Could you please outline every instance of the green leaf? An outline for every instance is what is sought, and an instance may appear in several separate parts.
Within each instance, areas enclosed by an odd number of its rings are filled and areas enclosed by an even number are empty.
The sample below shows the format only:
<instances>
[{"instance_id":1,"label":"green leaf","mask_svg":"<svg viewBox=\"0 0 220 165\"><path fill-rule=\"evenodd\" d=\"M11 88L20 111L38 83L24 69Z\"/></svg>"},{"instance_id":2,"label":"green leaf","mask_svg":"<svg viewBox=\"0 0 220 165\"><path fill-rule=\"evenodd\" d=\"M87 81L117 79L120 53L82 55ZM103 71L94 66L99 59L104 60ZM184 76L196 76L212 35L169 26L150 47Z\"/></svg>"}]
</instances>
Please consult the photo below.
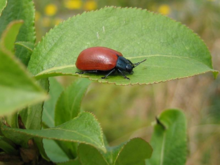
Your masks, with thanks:
<instances>
[{"instance_id":1,"label":"green leaf","mask_svg":"<svg viewBox=\"0 0 220 165\"><path fill-rule=\"evenodd\" d=\"M44 103L43 102L35 105L30 106L26 109L20 112L20 115L22 119L22 121L26 129L40 130L42 127L42 117L43 107ZM34 138L34 142L35 142L43 158L48 160L48 158L43 147L43 143L41 138ZM48 79L41 79L39 82L40 85L46 90L48 90L49 86L49 84ZM27 135L22 135L25 136Z\"/></svg>"},{"instance_id":2,"label":"green leaf","mask_svg":"<svg viewBox=\"0 0 220 165\"><path fill-rule=\"evenodd\" d=\"M90 82L88 79L77 79L77 80L73 82L70 86L63 91L58 100L56 105L55 114L55 124L56 126L64 123L72 119L78 115L80 111L80 108L81 102Z\"/></svg>"},{"instance_id":3,"label":"green leaf","mask_svg":"<svg viewBox=\"0 0 220 165\"><path fill-rule=\"evenodd\" d=\"M2 34L1 41L2 46L6 48L4 49L10 50L8 51L13 51L14 47L14 43L16 39L17 35L19 32L20 28L23 23L23 21L14 21L10 23L7 27L4 33Z\"/></svg>"},{"instance_id":4,"label":"green leaf","mask_svg":"<svg viewBox=\"0 0 220 165\"><path fill-rule=\"evenodd\" d=\"M25 48L31 52L33 52L33 51L35 44L31 42L17 42L14 44L19 45Z\"/></svg>"},{"instance_id":5,"label":"green leaf","mask_svg":"<svg viewBox=\"0 0 220 165\"><path fill-rule=\"evenodd\" d=\"M147 161L149 165L169 165L171 164L184 165L186 161L187 151L187 145L186 124L186 120L185 116L182 111L176 110L166 110L160 115L157 123L154 127L154 132L151 141L150 145L151 144L154 150L153 154L151 159Z\"/></svg>"},{"instance_id":6,"label":"green leaf","mask_svg":"<svg viewBox=\"0 0 220 165\"><path fill-rule=\"evenodd\" d=\"M183 25L165 16L159 14L155 14L148 11L134 8L123 8L107 7L96 11L87 12L72 18L60 24L50 31L37 46L34 50L28 68L37 78L59 75L76 75L76 68L75 63L80 52L86 48L96 46L102 46L111 48L117 50L134 63L146 59L148 60L134 69L134 74L128 76L130 80L124 79L120 74L109 76L109 79L101 79L101 75L92 74L82 75L78 75L84 77L88 77L92 80L96 80L100 82L106 82L124 85L129 84L148 84L180 78L192 76L212 71L215 72L212 67L211 55L203 41L189 29Z\"/></svg>"},{"instance_id":7,"label":"green leaf","mask_svg":"<svg viewBox=\"0 0 220 165\"><path fill-rule=\"evenodd\" d=\"M103 138L103 134L100 126L98 122L92 114L85 112L79 114L79 116L57 127L40 130L31 130L19 129L4 127L2 129L3 134L17 133L16 134L17 136L21 134L24 134L31 137L36 137L50 139L62 141L75 142L77 142L89 144L104 151L106 150L104 145Z\"/></svg>"},{"instance_id":8,"label":"green leaf","mask_svg":"<svg viewBox=\"0 0 220 165\"><path fill-rule=\"evenodd\" d=\"M106 161L101 153L95 148L89 145L81 144L80 144L78 148L78 153L80 160L80 161L82 164L83 165L108 165L107 161Z\"/></svg>"},{"instance_id":9,"label":"green leaf","mask_svg":"<svg viewBox=\"0 0 220 165\"><path fill-rule=\"evenodd\" d=\"M55 78L49 78L49 91L50 99L45 102L44 105L43 110L43 114L42 119L45 124L49 127L53 127L55 126L54 119L54 115L56 103L60 95L63 90L63 87L59 84Z\"/></svg>"},{"instance_id":10,"label":"green leaf","mask_svg":"<svg viewBox=\"0 0 220 165\"><path fill-rule=\"evenodd\" d=\"M56 79L52 78L49 78L49 89L50 99L44 103L43 117L43 121L46 125L48 127L54 127L55 125L54 120L54 116L55 106L59 96L61 95L59 94L63 91L63 87L58 83ZM66 155L71 159L72 157L73 159L76 152L76 145L72 142L56 141L56 143L55 147L58 146L63 153L65 150ZM52 153L46 150L47 153L53 156L49 157L52 158L54 158L54 160L60 159L59 157L55 158ZM51 142L49 142L47 141L44 145L47 145L47 142L49 143L50 146ZM63 114L64 113L60 114L63 115ZM51 151L51 150L52 149L48 150ZM54 141L53 143L55 143ZM55 162L57 162L56 160ZM60 160L59 162L61 162Z\"/></svg>"},{"instance_id":11,"label":"green leaf","mask_svg":"<svg viewBox=\"0 0 220 165\"><path fill-rule=\"evenodd\" d=\"M44 100L47 99L47 95L35 81L32 77L25 69L23 65L8 51L1 45L0 48L0 62L1 60L0 70L0 116L7 115L12 113L23 108L24 108L29 105L35 104ZM19 27L16 23L8 25L17 32L19 31L13 27L16 26L18 29ZM7 36L7 34L3 34L3 36ZM4 33L6 33L12 30L9 30ZM3 40L1 38L1 43L2 43ZM15 33L12 34L16 35Z\"/></svg>"},{"instance_id":12,"label":"green leaf","mask_svg":"<svg viewBox=\"0 0 220 165\"><path fill-rule=\"evenodd\" d=\"M7 127L3 125L2 124L1 130L5 138L10 139L14 143L18 145L24 147L22 148L26 148L30 147L28 145L28 140L32 138L31 137L26 135L25 137L23 134L18 134L17 132L9 130L5 131L4 128L8 128L9 127ZM11 129L16 129L14 128L9 128Z\"/></svg>"},{"instance_id":13,"label":"green leaf","mask_svg":"<svg viewBox=\"0 0 220 165\"><path fill-rule=\"evenodd\" d=\"M0 136L0 149L2 149L5 153L12 154L18 154L18 152L15 148L15 145L10 142L9 140L2 136Z\"/></svg>"},{"instance_id":14,"label":"green leaf","mask_svg":"<svg viewBox=\"0 0 220 165\"><path fill-rule=\"evenodd\" d=\"M59 146L54 140L44 139L43 138L43 142L46 153L52 162L56 162L56 163L60 162L64 162L69 160L69 159L63 151Z\"/></svg>"},{"instance_id":15,"label":"green leaf","mask_svg":"<svg viewBox=\"0 0 220 165\"><path fill-rule=\"evenodd\" d=\"M35 129L40 130L42 126L42 118L43 102L38 104L30 106L19 112L20 118L21 116L21 121L26 129ZM30 139L30 135L29 137L26 137L26 135L22 134L19 135L19 138L12 133L13 134L7 134L7 138L11 139L13 141L17 141L17 139L21 139L16 143L19 144L19 142L23 144L22 146L25 147L27 147L28 140ZM43 147L42 139L40 138L35 138L33 139L40 153L44 159L49 160L49 159L47 156ZM48 83L47 79L43 79L39 81L39 82L44 89L47 89L48 87ZM14 114L14 121L18 121L16 119L17 115L15 116Z\"/></svg>"},{"instance_id":16,"label":"green leaf","mask_svg":"<svg viewBox=\"0 0 220 165\"><path fill-rule=\"evenodd\" d=\"M107 153L102 153L95 148L91 146L83 144L79 144L78 150L79 158L83 165L90 165L96 164L105 165L127 165L131 164L140 165L144 165L145 163L145 159L149 159L150 158L152 153L152 149L150 145L147 142L140 138L136 138L132 139L127 142L115 147L110 147L106 148L108 149Z\"/></svg>"},{"instance_id":17,"label":"green leaf","mask_svg":"<svg viewBox=\"0 0 220 165\"><path fill-rule=\"evenodd\" d=\"M63 91L58 100L56 105L55 114L55 126L60 125L72 119L78 115L80 111L80 108L81 102L89 84L90 84L90 81L87 79L77 79L68 87ZM77 150L77 144L75 143L65 142L61 142L61 141L57 143L60 145L60 146L69 157L71 159L75 158L77 154L76 152Z\"/></svg>"},{"instance_id":18,"label":"green leaf","mask_svg":"<svg viewBox=\"0 0 220 165\"><path fill-rule=\"evenodd\" d=\"M6 27L11 21L18 20L23 20L24 22L17 37L16 41L20 41L25 42L35 43L35 38L34 15L34 8L33 1L31 0L24 0L20 1L14 0L8 0L8 3L5 9L3 10L2 15L0 18L0 37ZM25 48L22 47L17 45L16 47L15 45L16 50L15 53L18 58L26 65L27 65L31 54L31 52Z\"/></svg>"},{"instance_id":19,"label":"green leaf","mask_svg":"<svg viewBox=\"0 0 220 165\"><path fill-rule=\"evenodd\" d=\"M80 159L75 158L77 159L67 161L67 162L59 163L56 165L82 165L80 161L78 160Z\"/></svg>"},{"instance_id":20,"label":"green leaf","mask_svg":"<svg viewBox=\"0 0 220 165\"><path fill-rule=\"evenodd\" d=\"M0 3L0 17L2 12L6 6L7 2L7 0L1 0Z\"/></svg>"},{"instance_id":21,"label":"green leaf","mask_svg":"<svg viewBox=\"0 0 220 165\"><path fill-rule=\"evenodd\" d=\"M5 117L6 123L11 127L15 128L19 128L18 121L18 114L16 113L9 115Z\"/></svg>"},{"instance_id":22,"label":"green leaf","mask_svg":"<svg viewBox=\"0 0 220 165\"><path fill-rule=\"evenodd\" d=\"M44 104L43 102L32 106L30 106L26 109L20 112L20 115L22 119L22 121L26 129L41 129L42 127L42 118L43 104ZM42 79L39 81L38 82L41 86L43 88L46 90L48 90L49 86L49 83L47 79Z\"/></svg>"},{"instance_id":23,"label":"green leaf","mask_svg":"<svg viewBox=\"0 0 220 165\"><path fill-rule=\"evenodd\" d=\"M117 155L117 159L116 160L115 165L119 165L124 164L122 165L135 164L139 164L137 165L145 164L145 159L149 159L150 158L152 153L152 149L150 145L145 141L144 140L139 138L134 138L136 139L132 139L122 147ZM119 157L118 155L119 153Z\"/></svg>"}]
</instances>

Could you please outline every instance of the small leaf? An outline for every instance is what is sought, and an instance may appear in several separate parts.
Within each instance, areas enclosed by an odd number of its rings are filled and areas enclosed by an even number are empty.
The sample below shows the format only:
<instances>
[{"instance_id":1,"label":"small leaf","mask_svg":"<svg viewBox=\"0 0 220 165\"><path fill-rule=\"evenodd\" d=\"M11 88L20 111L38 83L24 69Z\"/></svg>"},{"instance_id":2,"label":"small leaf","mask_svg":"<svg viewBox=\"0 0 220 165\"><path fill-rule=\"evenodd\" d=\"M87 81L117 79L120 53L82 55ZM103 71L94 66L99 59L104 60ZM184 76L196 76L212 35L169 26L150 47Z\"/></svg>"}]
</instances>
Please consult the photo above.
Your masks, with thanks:
<instances>
[{"instance_id":1,"label":"small leaf","mask_svg":"<svg viewBox=\"0 0 220 165\"><path fill-rule=\"evenodd\" d=\"M23 23L23 21L14 21L10 23L7 27L1 38L1 43L3 47L6 47L4 48L10 51L13 51L15 42L17 35L19 32L20 28Z\"/></svg>"},{"instance_id":2,"label":"small leaf","mask_svg":"<svg viewBox=\"0 0 220 165\"><path fill-rule=\"evenodd\" d=\"M60 95L63 90L63 88L55 78L49 78L49 93L50 97L49 100L45 101L43 109L43 114L42 119L45 124L49 127L54 127L55 125L54 120L54 116L56 103Z\"/></svg>"},{"instance_id":3,"label":"small leaf","mask_svg":"<svg viewBox=\"0 0 220 165\"><path fill-rule=\"evenodd\" d=\"M57 127L40 130L32 130L18 129L3 127L2 130L3 133L6 134L14 133L18 135L23 134L21 135L25 134L28 136L32 137L36 137L50 139L62 141L75 142L77 142L89 144L104 151L106 150L104 145L103 138L103 134L100 126L98 122L92 114L86 112L82 112L84 113L79 114L79 116Z\"/></svg>"},{"instance_id":4,"label":"small leaf","mask_svg":"<svg viewBox=\"0 0 220 165\"><path fill-rule=\"evenodd\" d=\"M56 142L63 151L68 157L70 159L75 159L77 156L77 151L78 143L76 142L60 141L56 141Z\"/></svg>"},{"instance_id":5,"label":"small leaf","mask_svg":"<svg viewBox=\"0 0 220 165\"><path fill-rule=\"evenodd\" d=\"M0 116L10 114L25 107L29 105L35 104L44 100L47 99L47 95L35 81L30 74L26 71L24 67L14 56L1 45L0 48L0 62L1 60L0 70ZM14 29L14 23L9 26ZM15 24L15 25L18 29L20 27ZM3 34L3 36L8 36L5 34ZM18 32L17 28L15 31ZM16 35L15 33L12 34ZM2 43L2 38L1 41Z\"/></svg>"},{"instance_id":6,"label":"small leaf","mask_svg":"<svg viewBox=\"0 0 220 165\"><path fill-rule=\"evenodd\" d=\"M187 146L186 125L186 120L185 116L182 111L176 110L166 110L160 115L158 119L159 121L154 127L154 132L151 141L150 145L151 144L154 150L153 154L151 159L146 162L150 165L169 165L171 164L184 165L186 161L187 151Z\"/></svg>"},{"instance_id":7,"label":"small leaf","mask_svg":"<svg viewBox=\"0 0 220 165\"><path fill-rule=\"evenodd\" d=\"M10 127L15 128L19 128L18 123L18 115L16 112L12 114L5 117L6 122Z\"/></svg>"},{"instance_id":8,"label":"small leaf","mask_svg":"<svg viewBox=\"0 0 220 165\"><path fill-rule=\"evenodd\" d=\"M128 164L145 164L145 159L149 159L150 158L152 153L152 149L150 145L145 141L144 140L139 138L134 138L136 139L131 139L130 141L125 144L119 152L117 158L115 162L115 165Z\"/></svg>"},{"instance_id":9,"label":"small leaf","mask_svg":"<svg viewBox=\"0 0 220 165\"><path fill-rule=\"evenodd\" d=\"M0 17L2 12L6 6L7 2L7 0L1 0L0 3Z\"/></svg>"},{"instance_id":10,"label":"small leaf","mask_svg":"<svg viewBox=\"0 0 220 165\"><path fill-rule=\"evenodd\" d=\"M145 141L143 139L137 138L133 138L135 139L132 139L127 142L115 147L108 147L107 149L107 153L104 153L99 151L95 148L91 146L83 144L79 144L78 150L79 158L83 165L92 164L90 165L96 164L105 165L127 165L131 164L140 165L144 165L145 163L145 159L149 159L150 158L152 153L152 149L150 145Z\"/></svg>"},{"instance_id":11,"label":"small leaf","mask_svg":"<svg viewBox=\"0 0 220 165\"><path fill-rule=\"evenodd\" d=\"M9 141L9 140L2 136L0 136L0 149L2 149L5 153L12 154L18 154L18 152L15 148L15 145L10 142Z\"/></svg>"},{"instance_id":12,"label":"small leaf","mask_svg":"<svg viewBox=\"0 0 220 165\"><path fill-rule=\"evenodd\" d=\"M80 158L80 163L81 161L82 165L108 165L108 164L102 154L95 148L91 146L83 144L80 144L78 148L78 154Z\"/></svg>"},{"instance_id":13,"label":"small leaf","mask_svg":"<svg viewBox=\"0 0 220 165\"><path fill-rule=\"evenodd\" d=\"M55 112L55 124L56 126L68 121L72 119L78 115L80 111L80 107L82 99L90 83L91 82L87 79L77 79L76 81L71 84L68 88L66 88L60 96L57 102Z\"/></svg>"},{"instance_id":14,"label":"small leaf","mask_svg":"<svg viewBox=\"0 0 220 165\"><path fill-rule=\"evenodd\" d=\"M144 10L132 8L123 8L107 7L96 11L83 13L68 20L60 24L50 31L36 47L33 52L28 68L37 78L59 75L76 75L77 69L75 63L80 52L88 47L101 46L108 47L117 50L134 63L147 59L147 61L134 68L134 74L128 76L130 80L124 79L120 74L110 75L108 79L101 79L102 75L93 74L79 75L77 76L88 77L92 80L104 83L114 83L119 85L138 84L149 84L197 75L208 72L213 72L217 73L212 67L211 55L207 47L201 39L189 29L183 25L167 17Z\"/></svg>"},{"instance_id":15,"label":"small leaf","mask_svg":"<svg viewBox=\"0 0 220 165\"><path fill-rule=\"evenodd\" d=\"M36 36L35 38L34 13L34 8L33 1L31 0L24 0L20 1L16 0L8 0L8 3L5 9L3 10L2 15L0 18L0 37L9 23L15 20L22 20L25 22L24 23L21 28L17 37L16 41L29 42L34 44L35 42ZM15 55L26 65L27 65L30 58L31 52L25 48L21 47L22 46L15 45Z\"/></svg>"},{"instance_id":16,"label":"small leaf","mask_svg":"<svg viewBox=\"0 0 220 165\"><path fill-rule=\"evenodd\" d=\"M43 142L46 153L52 162L56 162L56 163L60 162L64 162L69 160L69 159L63 151L59 146L54 140L47 139L43 139Z\"/></svg>"}]
</instances>

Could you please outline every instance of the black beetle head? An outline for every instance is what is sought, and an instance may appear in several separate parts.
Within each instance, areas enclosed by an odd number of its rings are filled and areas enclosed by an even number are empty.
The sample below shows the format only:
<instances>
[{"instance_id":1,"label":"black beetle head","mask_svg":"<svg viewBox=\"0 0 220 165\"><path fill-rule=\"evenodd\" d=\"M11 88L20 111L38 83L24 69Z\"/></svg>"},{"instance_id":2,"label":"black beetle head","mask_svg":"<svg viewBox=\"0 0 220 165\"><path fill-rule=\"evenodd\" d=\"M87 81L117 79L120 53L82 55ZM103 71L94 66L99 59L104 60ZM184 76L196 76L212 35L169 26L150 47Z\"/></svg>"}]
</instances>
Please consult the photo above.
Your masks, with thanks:
<instances>
[{"instance_id":1,"label":"black beetle head","mask_svg":"<svg viewBox=\"0 0 220 165\"><path fill-rule=\"evenodd\" d=\"M131 73L134 67L135 66L131 64L127 64L126 67L126 71L130 73Z\"/></svg>"}]
</instances>

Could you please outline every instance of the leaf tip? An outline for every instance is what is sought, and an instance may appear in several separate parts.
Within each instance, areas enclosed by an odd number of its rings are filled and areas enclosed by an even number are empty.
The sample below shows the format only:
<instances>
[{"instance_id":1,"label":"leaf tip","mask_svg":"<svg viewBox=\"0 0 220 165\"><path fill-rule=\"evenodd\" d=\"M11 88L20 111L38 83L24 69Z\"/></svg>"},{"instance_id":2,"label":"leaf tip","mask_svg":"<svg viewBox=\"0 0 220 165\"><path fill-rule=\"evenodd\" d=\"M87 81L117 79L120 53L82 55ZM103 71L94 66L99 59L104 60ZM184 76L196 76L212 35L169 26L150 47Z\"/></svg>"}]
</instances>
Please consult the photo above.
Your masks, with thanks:
<instances>
[{"instance_id":1,"label":"leaf tip","mask_svg":"<svg viewBox=\"0 0 220 165\"><path fill-rule=\"evenodd\" d=\"M159 125L165 130L167 129L165 125L160 121L158 117L155 117L156 121L156 124Z\"/></svg>"}]
</instances>

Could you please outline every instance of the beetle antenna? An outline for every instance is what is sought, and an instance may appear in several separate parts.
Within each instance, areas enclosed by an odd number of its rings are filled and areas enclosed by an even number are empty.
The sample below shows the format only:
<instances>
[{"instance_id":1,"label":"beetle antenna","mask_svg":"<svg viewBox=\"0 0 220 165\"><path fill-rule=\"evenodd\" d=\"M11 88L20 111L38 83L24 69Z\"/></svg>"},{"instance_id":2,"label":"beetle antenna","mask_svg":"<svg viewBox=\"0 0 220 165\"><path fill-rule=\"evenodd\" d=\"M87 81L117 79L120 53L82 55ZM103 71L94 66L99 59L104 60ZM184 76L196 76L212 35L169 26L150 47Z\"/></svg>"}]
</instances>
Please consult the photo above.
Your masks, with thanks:
<instances>
[{"instance_id":1,"label":"beetle antenna","mask_svg":"<svg viewBox=\"0 0 220 165\"><path fill-rule=\"evenodd\" d=\"M144 62L145 61L147 60L145 58L144 60L134 64L134 68L135 67Z\"/></svg>"}]
</instances>

